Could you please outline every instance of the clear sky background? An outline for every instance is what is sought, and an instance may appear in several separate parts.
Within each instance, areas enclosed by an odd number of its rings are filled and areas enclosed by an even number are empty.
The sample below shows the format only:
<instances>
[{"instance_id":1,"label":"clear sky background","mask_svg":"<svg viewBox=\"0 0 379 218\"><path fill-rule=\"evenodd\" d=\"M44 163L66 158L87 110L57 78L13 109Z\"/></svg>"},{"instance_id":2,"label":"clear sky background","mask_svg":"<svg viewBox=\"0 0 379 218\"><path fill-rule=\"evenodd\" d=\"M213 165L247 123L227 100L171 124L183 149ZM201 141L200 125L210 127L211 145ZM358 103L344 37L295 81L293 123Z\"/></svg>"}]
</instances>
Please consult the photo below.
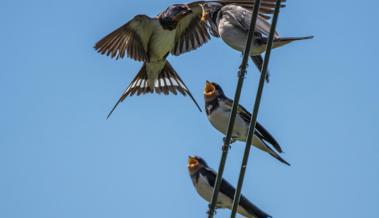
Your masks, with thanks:
<instances>
[{"instance_id":1,"label":"clear sky background","mask_svg":"<svg viewBox=\"0 0 379 218\"><path fill-rule=\"evenodd\" d=\"M0 63L0 218L123 218L128 217L149 218L153 217L178 218L206 217L207 203L196 194L186 168L188 155L197 154L207 160L210 166L217 169L221 153L222 135L210 126L204 113L199 112L188 97L151 95L128 98L115 112L109 120L104 119L121 93L141 67L141 63L128 59L116 61L96 53L92 47L97 40L138 14L154 16L175 1L75 0L58 1L38 0L2 0L0 10L1 41ZM282 36L296 36L315 35L315 39L291 44L272 53L271 66L271 83L265 87L259 120L278 140L286 152L283 156L293 165L287 167L260 151L253 149L247 172L243 193L262 209L277 218L308 218L355 217L376 218L379 204L379 150L377 140L379 134L378 41L378 2L374 0L350 1L303 1L289 0L286 8L281 12L278 29ZM168 58L190 88L203 108L202 88L207 79L221 84L228 96L234 96L237 69L241 61L241 54L229 48L220 39L215 39L196 51L181 56ZM244 143L235 143L229 155L225 176L234 185L237 181ZM258 73L251 63L240 102L251 110L257 87ZM216 217L228 217L230 212L219 210Z\"/></svg>"}]
</instances>

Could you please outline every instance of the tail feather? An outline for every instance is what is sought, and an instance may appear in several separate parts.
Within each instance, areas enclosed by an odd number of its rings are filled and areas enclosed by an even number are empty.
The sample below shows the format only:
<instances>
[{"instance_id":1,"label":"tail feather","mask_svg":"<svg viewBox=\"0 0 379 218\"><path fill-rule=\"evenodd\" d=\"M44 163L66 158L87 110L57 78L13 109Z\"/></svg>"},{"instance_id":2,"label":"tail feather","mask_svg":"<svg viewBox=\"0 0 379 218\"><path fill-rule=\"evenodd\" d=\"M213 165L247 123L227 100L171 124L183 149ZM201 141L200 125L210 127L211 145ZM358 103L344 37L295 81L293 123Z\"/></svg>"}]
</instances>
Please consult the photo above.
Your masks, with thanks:
<instances>
[{"instance_id":1,"label":"tail feather","mask_svg":"<svg viewBox=\"0 0 379 218\"><path fill-rule=\"evenodd\" d=\"M306 40L314 38L314 36L307 36L305 37L287 37L275 39L273 45L274 48L280 47L290 43L294 41Z\"/></svg>"},{"instance_id":2,"label":"tail feather","mask_svg":"<svg viewBox=\"0 0 379 218\"><path fill-rule=\"evenodd\" d=\"M264 61L262 56L260 55L256 55L258 56L251 56L251 58L253 62L258 69L260 73L261 73L263 65L263 63ZM267 83L269 83L269 79L270 75L269 71L267 71L266 78L265 78Z\"/></svg>"},{"instance_id":3,"label":"tail feather","mask_svg":"<svg viewBox=\"0 0 379 218\"><path fill-rule=\"evenodd\" d=\"M168 77L164 80L169 80L167 81L171 82L172 86L169 87L176 88L177 92L178 91L183 95L185 96L188 95L196 105L200 112L202 111L199 105L187 87L183 81L180 77L176 72L175 70L168 61L166 61L166 65L164 69L166 69L167 75Z\"/></svg>"},{"instance_id":4,"label":"tail feather","mask_svg":"<svg viewBox=\"0 0 379 218\"><path fill-rule=\"evenodd\" d=\"M124 101L126 97L135 95L140 96L138 95L143 95L149 93L154 93L167 95L171 93L177 96L178 92L185 96L188 95L192 100L200 111L201 111L200 107L185 84L179 76L175 70L167 60L165 66L162 70L154 84L154 87L150 87L148 84L148 78L146 70L146 62L142 67L139 72L129 85L127 89L126 89L110 112L107 117L107 119L109 118L119 104Z\"/></svg>"},{"instance_id":5,"label":"tail feather","mask_svg":"<svg viewBox=\"0 0 379 218\"><path fill-rule=\"evenodd\" d=\"M262 137L258 135L259 141L257 143L253 144L255 146L261 150L269 154L276 159L285 164L289 166L291 165L285 160L275 151L266 143Z\"/></svg>"},{"instance_id":6,"label":"tail feather","mask_svg":"<svg viewBox=\"0 0 379 218\"><path fill-rule=\"evenodd\" d=\"M274 41L291 41L289 42L296 41L305 40L312 39L315 37L313 36L307 36L303 37L285 37L279 38L276 40Z\"/></svg>"},{"instance_id":7,"label":"tail feather","mask_svg":"<svg viewBox=\"0 0 379 218\"><path fill-rule=\"evenodd\" d=\"M273 154L272 156L281 162L289 166L291 166L290 163L289 163L278 154L276 152L274 156Z\"/></svg>"},{"instance_id":8,"label":"tail feather","mask_svg":"<svg viewBox=\"0 0 379 218\"><path fill-rule=\"evenodd\" d=\"M283 163L289 166L291 166L290 163L289 163L284 159L277 153L268 146L267 147L269 148L269 152L268 153L273 157Z\"/></svg>"}]
</instances>

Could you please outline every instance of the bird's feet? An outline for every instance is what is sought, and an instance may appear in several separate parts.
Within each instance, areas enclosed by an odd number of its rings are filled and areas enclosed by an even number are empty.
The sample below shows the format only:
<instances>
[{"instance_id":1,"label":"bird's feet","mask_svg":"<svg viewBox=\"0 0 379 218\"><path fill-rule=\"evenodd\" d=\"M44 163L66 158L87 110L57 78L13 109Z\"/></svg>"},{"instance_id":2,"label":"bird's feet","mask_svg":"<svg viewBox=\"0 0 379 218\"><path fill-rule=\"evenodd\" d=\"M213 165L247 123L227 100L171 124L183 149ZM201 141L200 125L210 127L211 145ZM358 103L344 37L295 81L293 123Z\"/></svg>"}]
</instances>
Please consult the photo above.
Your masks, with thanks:
<instances>
[{"instance_id":1,"label":"bird's feet","mask_svg":"<svg viewBox=\"0 0 379 218\"><path fill-rule=\"evenodd\" d=\"M232 145L235 141L236 143L236 139L232 138L230 139L229 144L226 140L226 137L223 137L224 147L226 146L228 149L231 149L231 143Z\"/></svg>"},{"instance_id":2,"label":"bird's feet","mask_svg":"<svg viewBox=\"0 0 379 218\"><path fill-rule=\"evenodd\" d=\"M231 137L230 144L231 144L235 143L237 140L238 139L232 138Z\"/></svg>"},{"instance_id":3,"label":"bird's feet","mask_svg":"<svg viewBox=\"0 0 379 218\"><path fill-rule=\"evenodd\" d=\"M267 83L271 82L270 81L270 74L271 73L267 72L266 77L267 78L265 78Z\"/></svg>"},{"instance_id":4,"label":"bird's feet","mask_svg":"<svg viewBox=\"0 0 379 218\"><path fill-rule=\"evenodd\" d=\"M229 144L232 144L236 142L238 140L235 138L231 138ZM227 141L226 143L226 137L223 137L223 141L226 145Z\"/></svg>"},{"instance_id":5,"label":"bird's feet","mask_svg":"<svg viewBox=\"0 0 379 218\"><path fill-rule=\"evenodd\" d=\"M245 78L247 72L246 69L242 69L242 65L241 64L240 69L238 72L238 77L241 78Z\"/></svg>"},{"instance_id":6,"label":"bird's feet","mask_svg":"<svg viewBox=\"0 0 379 218\"><path fill-rule=\"evenodd\" d=\"M208 205L208 209L207 213L208 217L214 217L212 216L218 213L216 212L218 211L214 210L214 214L211 214L210 207L211 209L211 204Z\"/></svg>"}]
</instances>

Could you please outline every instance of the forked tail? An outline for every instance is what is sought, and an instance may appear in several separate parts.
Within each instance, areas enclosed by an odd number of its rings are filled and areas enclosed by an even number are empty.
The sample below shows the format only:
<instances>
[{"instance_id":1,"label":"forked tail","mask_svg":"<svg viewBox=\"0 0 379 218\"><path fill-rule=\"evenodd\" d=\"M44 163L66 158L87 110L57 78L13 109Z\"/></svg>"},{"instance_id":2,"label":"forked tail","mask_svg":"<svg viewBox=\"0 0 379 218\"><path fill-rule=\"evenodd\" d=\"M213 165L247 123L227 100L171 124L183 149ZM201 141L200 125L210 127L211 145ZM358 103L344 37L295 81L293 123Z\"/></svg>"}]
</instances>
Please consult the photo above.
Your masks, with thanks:
<instances>
[{"instance_id":1,"label":"forked tail","mask_svg":"<svg viewBox=\"0 0 379 218\"><path fill-rule=\"evenodd\" d=\"M263 151L265 151L266 152L279 161L289 166L290 166L290 163L289 163L284 159L275 151L264 141L268 139L265 139L261 138L259 131L257 136L260 138L259 143L253 145L255 146ZM277 143L274 147L280 152L282 152L281 149Z\"/></svg>"},{"instance_id":2,"label":"forked tail","mask_svg":"<svg viewBox=\"0 0 379 218\"><path fill-rule=\"evenodd\" d=\"M168 95L170 93L176 95L179 93L185 96L188 95L193 101L199 110L201 111L200 107L183 81L179 76L175 70L167 60L165 65L154 84L154 87L150 87L148 84L146 68L146 64L145 62L139 72L129 85L127 89L126 89L108 115L107 118L108 119L120 103L125 100L126 97L136 95L138 96L142 94L153 93Z\"/></svg>"}]
</instances>

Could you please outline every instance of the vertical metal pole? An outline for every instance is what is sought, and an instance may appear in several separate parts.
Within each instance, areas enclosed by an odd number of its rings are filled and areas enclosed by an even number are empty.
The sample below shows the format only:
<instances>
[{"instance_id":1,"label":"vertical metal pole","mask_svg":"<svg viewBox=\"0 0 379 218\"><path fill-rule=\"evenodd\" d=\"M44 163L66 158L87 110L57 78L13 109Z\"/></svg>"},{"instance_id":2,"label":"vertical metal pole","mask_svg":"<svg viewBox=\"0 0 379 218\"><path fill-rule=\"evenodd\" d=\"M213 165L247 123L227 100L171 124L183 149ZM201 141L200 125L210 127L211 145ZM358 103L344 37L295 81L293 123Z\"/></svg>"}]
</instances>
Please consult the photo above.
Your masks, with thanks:
<instances>
[{"instance_id":1,"label":"vertical metal pole","mask_svg":"<svg viewBox=\"0 0 379 218\"><path fill-rule=\"evenodd\" d=\"M255 131L256 124L262 95L268 68L271 52L274 36L275 34L278 17L280 10L281 0L277 0L276 3L274 15L272 21L270 32L263 65L261 71L261 75L258 89L254 106L253 114L250 123L249 131L247 139L242 163L238 182L236 191L234 197L233 205L231 214L231 218L235 218L237 211L240 199L241 192L248 161L251 145Z\"/></svg>"},{"instance_id":2,"label":"vertical metal pole","mask_svg":"<svg viewBox=\"0 0 379 218\"><path fill-rule=\"evenodd\" d=\"M251 45L253 40L253 34L255 30L256 22L258 16L259 8L262 0L255 0L253 12L251 20L250 29L246 45L242 62L240 66L240 69L238 73L238 81L236 91L234 98L234 103L233 103L231 115L229 119L227 134L222 147L222 154L216 179L212 197L210 205L209 204L208 218L213 218L216 206L217 199L219 192L226 161L233 130L234 125L240 98L242 88L246 72L247 65L250 54Z\"/></svg>"}]
</instances>

